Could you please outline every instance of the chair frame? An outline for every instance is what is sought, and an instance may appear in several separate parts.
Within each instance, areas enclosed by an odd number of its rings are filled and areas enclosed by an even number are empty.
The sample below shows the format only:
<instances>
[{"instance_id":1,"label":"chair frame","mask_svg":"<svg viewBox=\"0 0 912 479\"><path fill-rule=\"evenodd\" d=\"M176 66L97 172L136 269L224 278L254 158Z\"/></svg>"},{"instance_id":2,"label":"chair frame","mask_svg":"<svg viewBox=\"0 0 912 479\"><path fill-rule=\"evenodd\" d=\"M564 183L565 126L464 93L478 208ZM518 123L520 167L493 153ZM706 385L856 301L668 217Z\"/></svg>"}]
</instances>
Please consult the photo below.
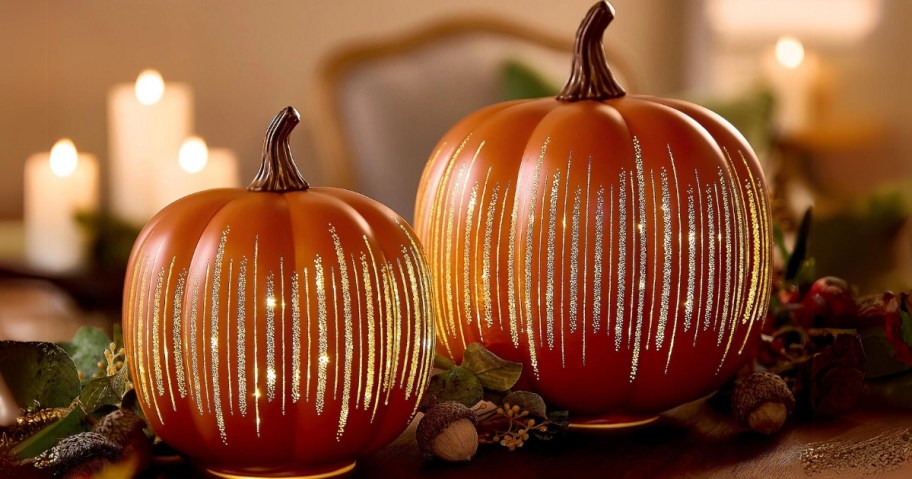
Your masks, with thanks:
<instances>
[{"instance_id":1,"label":"chair frame","mask_svg":"<svg viewBox=\"0 0 912 479\"><path fill-rule=\"evenodd\" d=\"M362 40L336 50L327 56L318 72L316 101L321 120L313 126L318 138L317 149L326 181L334 186L358 189L352 170L352 154L345 139L345 132L340 113L340 80L348 71L364 61L394 57L438 40L465 34L486 33L501 35L525 41L550 49L562 52L573 52L573 35L559 36L504 19L475 16L466 16L432 23L419 29L400 34L384 41ZM606 49L606 56L630 76L629 64L617 51Z\"/></svg>"}]
</instances>

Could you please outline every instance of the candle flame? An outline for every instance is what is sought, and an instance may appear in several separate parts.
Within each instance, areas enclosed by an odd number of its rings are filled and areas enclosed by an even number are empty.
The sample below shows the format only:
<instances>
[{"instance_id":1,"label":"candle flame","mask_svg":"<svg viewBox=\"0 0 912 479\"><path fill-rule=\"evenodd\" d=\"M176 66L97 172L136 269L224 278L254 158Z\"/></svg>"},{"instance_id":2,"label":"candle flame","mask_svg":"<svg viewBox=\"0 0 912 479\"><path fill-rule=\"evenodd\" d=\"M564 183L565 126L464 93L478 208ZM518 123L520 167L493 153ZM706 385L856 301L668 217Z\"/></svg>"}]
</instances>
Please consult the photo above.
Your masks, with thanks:
<instances>
[{"instance_id":1,"label":"candle flame","mask_svg":"<svg viewBox=\"0 0 912 479\"><path fill-rule=\"evenodd\" d=\"M138 101L144 105L153 105L159 102L163 95L165 87L163 79L161 75L158 71L152 69L148 69L141 72L137 78L135 85L135 93Z\"/></svg>"},{"instance_id":2,"label":"candle flame","mask_svg":"<svg viewBox=\"0 0 912 479\"><path fill-rule=\"evenodd\" d=\"M178 162L181 168L188 173L196 173L202 170L206 166L208 159L208 148L204 140L199 137L190 137L184 141L180 148L178 158Z\"/></svg>"},{"instance_id":3,"label":"candle flame","mask_svg":"<svg viewBox=\"0 0 912 479\"><path fill-rule=\"evenodd\" d=\"M775 48L775 55L778 62L788 69L796 69L803 63L805 55L804 45L796 38L791 36L783 36L778 39Z\"/></svg>"},{"instance_id":4,"label":"candle flame","mask_svg":"<svg viewBox=\"0 0 912 479\"><path fill-rule=\"evenodd\" d=\"M69 138L63 138L55 143L51 150L49 161L52 172L59 177L68 177L74 173L78 165L78 153L74 144Z\"/></svg>"}]
</instances>

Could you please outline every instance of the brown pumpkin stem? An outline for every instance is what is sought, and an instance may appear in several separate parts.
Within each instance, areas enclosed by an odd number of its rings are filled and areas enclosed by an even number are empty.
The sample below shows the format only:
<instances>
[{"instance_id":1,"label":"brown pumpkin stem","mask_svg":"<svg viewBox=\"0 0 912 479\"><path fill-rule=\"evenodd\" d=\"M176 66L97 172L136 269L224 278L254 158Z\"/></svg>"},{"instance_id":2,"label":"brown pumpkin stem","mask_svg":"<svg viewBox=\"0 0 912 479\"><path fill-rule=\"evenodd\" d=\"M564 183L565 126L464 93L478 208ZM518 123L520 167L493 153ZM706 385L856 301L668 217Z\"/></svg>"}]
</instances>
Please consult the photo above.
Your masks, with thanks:
<instances>
[{"instance_id":1,"label":"brown pumpkin stem","mask_svg":"<svg viewBox=\"0 0 912 479\"><path fill-rule=\"evenodd\" d=\"M300 113L292 107L288 106L276 115L269 126L264 143L261 167L253 180L247 189L251 191L279 192L308 190L309 186L295 164L289 143L289 136L291 132L300 121Z\"/></svg>"},{"instance_id":2,"label":"brown pumpkin stem","mask_svg":"<svg viewBox=\"0 0 912 479\"><path fill-rule=\"evenodd\" d=\"M618 84L610 70L604 52L602 44L602 37L605 30L615 16L614 7L606 1L599 1L590 9L578 30L575 42L571 76L556 98L560 101L601 100L623 97L627 92Z\"/></svg>"}]
</instances>

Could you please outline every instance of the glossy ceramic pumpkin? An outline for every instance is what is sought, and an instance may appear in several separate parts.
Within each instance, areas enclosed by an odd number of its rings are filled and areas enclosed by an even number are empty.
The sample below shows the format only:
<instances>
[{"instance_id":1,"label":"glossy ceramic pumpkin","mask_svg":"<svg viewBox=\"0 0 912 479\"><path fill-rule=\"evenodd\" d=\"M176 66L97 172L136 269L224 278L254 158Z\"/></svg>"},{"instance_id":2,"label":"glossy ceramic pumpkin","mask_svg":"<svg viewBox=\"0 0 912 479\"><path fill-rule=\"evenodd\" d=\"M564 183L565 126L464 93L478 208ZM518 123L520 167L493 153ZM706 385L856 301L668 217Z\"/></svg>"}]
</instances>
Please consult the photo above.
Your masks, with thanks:
<instances>
[{"instance_id":1,"label":"glossy ceramic pumpkin","mask_svg":"<svg viewBox=\"0 0 912 479\"><path fill-rule=\"evenodd\" d=\"M700 106L669 99L629 95L615 82L606 64L600 36L614 15L611 6L601 1L591 10L580 28L571 78L558 97L500 103L475 112L458 123L444 136L426 167L417 198L415 228L426 248L438 297L438 351L459 360L466 345L478 341L507 358L523 362L528 385L556 407L569 409L579 425L596 416L610 422L633 416L649 416L706 394L732 376L753 350L767 306L770 287L771 239L770 211L762 173L751 147L727 121Z\"/></svg>"},{"instance_id":2,"label":"glossy ceramic pumpkin","mask_svg":"<svg viewBox=\"0 0 912 479\"><path fill-rule=\"evenodd\" d=\"M308 187L293 163L287 137L300 116L290 106L276 117L268 132L261 171L248 189L211 190L188 196L166 207L147 224L134 245L124 291L124 338L133 380L144 414L157 434L171 446L218 475L267 477L349 471L358 456L384 446L404 430L414 415L428 379L434 352L434 327L429 277L425 260L409 226L392 211L367 197L342 189Z\"/></svg>"}]
</instances>

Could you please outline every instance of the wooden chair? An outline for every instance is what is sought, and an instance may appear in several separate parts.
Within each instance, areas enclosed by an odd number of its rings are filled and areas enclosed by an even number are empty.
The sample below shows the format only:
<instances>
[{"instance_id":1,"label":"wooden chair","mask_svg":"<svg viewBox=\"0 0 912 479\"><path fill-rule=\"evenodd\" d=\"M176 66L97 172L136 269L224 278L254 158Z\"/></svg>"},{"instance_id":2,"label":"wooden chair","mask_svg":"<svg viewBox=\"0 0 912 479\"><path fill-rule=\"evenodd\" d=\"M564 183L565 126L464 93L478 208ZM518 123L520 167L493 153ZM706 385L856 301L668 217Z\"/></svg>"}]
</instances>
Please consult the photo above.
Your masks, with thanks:
<instances>
[{"instance_id":1,"label":"wooden chair","mask_svg":"<svg viewBox=\"0 0 912 479\"><path fill-rule=\"evenodd\" d=\"M560 88L570 69L573 32L557 37L507 21L485 18L464 18L436 23L421 30L384 40L352 45L327 57L319 74L319 121L314 127L323 168L328 183L356 190L388 205L408 220L412 220L415 194L423 168L438 139L462 117L484 106L504 100L501 89L503 68L506 62L519 62ZM618 53L610 50L607 54L617 75L629 86L631 78Z\"/></svg>"}]
</instances>

